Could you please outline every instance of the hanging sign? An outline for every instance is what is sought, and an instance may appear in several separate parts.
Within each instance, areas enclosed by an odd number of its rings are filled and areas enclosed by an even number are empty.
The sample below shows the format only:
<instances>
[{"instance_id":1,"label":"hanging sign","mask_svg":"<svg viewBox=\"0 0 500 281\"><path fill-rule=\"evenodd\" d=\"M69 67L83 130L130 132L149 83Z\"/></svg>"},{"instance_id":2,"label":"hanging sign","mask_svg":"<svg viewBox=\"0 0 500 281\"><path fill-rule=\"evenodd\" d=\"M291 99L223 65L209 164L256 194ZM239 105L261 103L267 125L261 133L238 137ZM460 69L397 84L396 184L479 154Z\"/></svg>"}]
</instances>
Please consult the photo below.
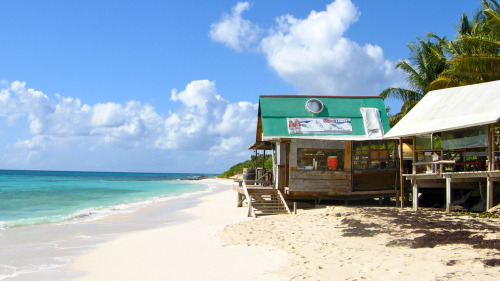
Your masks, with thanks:
<instances>
[{"instance_id":1,"label":"hanging sign","mask_svg":"<svg viewBox=\"0 0 500 281\"><path fill-rule=\"evenodd\" d=\"M352 127L350 118L287 118L288 130L289 134L352 134Z\"/></svg>"}]
</instances>

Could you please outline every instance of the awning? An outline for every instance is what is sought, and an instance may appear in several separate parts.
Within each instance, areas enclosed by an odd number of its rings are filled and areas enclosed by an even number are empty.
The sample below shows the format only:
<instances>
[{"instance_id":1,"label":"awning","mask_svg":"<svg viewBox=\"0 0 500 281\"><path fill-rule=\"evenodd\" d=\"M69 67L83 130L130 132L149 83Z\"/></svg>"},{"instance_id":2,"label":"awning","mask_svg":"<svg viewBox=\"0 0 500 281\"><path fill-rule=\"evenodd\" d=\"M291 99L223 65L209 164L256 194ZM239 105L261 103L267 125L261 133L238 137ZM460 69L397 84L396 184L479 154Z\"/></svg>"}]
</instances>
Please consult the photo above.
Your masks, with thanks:
<instances>
[{"instance_id":1,"label":"awning","mask_svg":"<svg viewBox=\"0 0 500 281\"><path fill-rule=\"evenodd\" d=\"M270 142L260 141L256 141L258 142L255 142L247 148L250 150L272 150L272 143Z\"/></svg>"},{"instance_id":2,"label":"awning","mask_svg":"<svg viewBox=\"0 0 500 281\"><path fill-rule=\"evenodd\" d=\"M426 94L423 99L386 134L383 138L390 138L412 136L465 128L494 123L498 121L500 117L500 80L498 81L432 91Z\"/></svg>"}]
</instances>

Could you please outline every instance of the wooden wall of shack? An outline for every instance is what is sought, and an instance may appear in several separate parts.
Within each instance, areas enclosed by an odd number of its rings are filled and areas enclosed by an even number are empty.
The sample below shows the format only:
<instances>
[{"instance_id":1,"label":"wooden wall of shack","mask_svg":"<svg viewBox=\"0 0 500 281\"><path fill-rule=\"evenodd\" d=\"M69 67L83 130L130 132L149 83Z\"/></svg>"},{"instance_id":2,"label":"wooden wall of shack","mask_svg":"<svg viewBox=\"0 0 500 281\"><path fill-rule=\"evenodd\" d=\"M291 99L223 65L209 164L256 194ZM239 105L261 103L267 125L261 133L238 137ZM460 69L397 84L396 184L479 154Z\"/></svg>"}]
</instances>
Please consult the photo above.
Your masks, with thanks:
<instances>
[{"instance_id":1,"label":"wooden wall of shack","mask_svg":"<svg viewBox=\"0 0 500 281\"><path fill-rule=\"evenodd\" d=\"M296 139L288 139L277 142L275 147L279 150L275 159L278 175L275 179L277 188L281 189L287 199L298 200L305 200L322 198L325 199L341 199L361 197L365 198L367 197L396 196L399 185L399 168L377 170L354 170L353 166L352 153L353 141L333 140L324 141L320 140ZM300 169L297 165L297 152L299 148L338 149L344 150L344 170L310 170Z\"/></svg>"},{"instance_id":2,"label":"wooden wall of shack","mask_svg":"<svg viewBox=\"0 0 500 281\"><path fill-rule=\"evenodd\" d=\"M352 170L350 151L350 141L347 145L345 141L329 141L307 140L292 140L291 143L289 169L290 167L290 181L286 191L286 194L303 196L309 194L309 195L322 196L332 195L340 193L346 193L351 191ZM345 167L343 171L339 170L338 171L326 170L321 171L313 170L307 170L299 169L297 165L297 152L298 148L336 149L345 150Z\"/></svg>"}]
</instances>

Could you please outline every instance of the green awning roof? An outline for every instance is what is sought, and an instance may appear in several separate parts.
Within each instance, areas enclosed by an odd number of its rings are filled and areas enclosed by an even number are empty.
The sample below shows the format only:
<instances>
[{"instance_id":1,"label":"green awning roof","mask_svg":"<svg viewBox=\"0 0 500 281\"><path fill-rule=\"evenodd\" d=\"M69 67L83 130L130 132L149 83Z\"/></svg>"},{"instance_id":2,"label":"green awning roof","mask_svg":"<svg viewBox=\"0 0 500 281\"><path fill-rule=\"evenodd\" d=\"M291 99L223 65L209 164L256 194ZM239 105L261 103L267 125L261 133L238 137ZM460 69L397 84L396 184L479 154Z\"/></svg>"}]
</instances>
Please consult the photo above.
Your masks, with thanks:
<instances>
[{"instance_id":1,"label":"green awning roof","mask_svg":"<svg viewBox=\"0 0 500 281\"><path fill-rule=\"evenodd\" d=\"M259 103L259 119L257 133L257 140L267 140L283 138L302 138L325 139L341 139L345 140L354 139L368 139L365 128L361 108L375 108L379 110L380 116L380 121L385 134L390 128L383 100L379 97L350 97L328 96L260 96ZM333 120L345 119L350 121L353 130L347 132L342 130L332 133L325 132L317 133L311 133L291 134L289 128L289 121L292 119L303 121L306 123L312 120L323 120L326 118L333 118ZM322 112L315 114L307 110L305 105L307 101L313 98L321 101L324 107Z\"/></svg>"}]
</instances>

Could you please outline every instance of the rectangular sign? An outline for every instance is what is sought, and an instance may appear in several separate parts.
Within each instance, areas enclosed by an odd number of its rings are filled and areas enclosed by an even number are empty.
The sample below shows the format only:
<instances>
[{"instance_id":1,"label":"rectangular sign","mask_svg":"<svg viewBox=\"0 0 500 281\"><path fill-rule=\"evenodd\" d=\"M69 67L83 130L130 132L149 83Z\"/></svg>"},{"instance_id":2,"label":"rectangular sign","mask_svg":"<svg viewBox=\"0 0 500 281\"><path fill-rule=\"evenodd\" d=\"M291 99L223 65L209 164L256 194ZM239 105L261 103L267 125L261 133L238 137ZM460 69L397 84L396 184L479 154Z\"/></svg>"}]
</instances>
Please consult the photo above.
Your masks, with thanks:
<instances>
[{"instance_id":1,"label":"rectangular sign","mask_svg":"<svg viewBox=\"0 0 500 281\"><path fill-rule=\"evenodd\" d=\"M287 118L287 122L288 130L289 134L352 134L352 127L350 118Z\"/></svg>"}]
</instances>

